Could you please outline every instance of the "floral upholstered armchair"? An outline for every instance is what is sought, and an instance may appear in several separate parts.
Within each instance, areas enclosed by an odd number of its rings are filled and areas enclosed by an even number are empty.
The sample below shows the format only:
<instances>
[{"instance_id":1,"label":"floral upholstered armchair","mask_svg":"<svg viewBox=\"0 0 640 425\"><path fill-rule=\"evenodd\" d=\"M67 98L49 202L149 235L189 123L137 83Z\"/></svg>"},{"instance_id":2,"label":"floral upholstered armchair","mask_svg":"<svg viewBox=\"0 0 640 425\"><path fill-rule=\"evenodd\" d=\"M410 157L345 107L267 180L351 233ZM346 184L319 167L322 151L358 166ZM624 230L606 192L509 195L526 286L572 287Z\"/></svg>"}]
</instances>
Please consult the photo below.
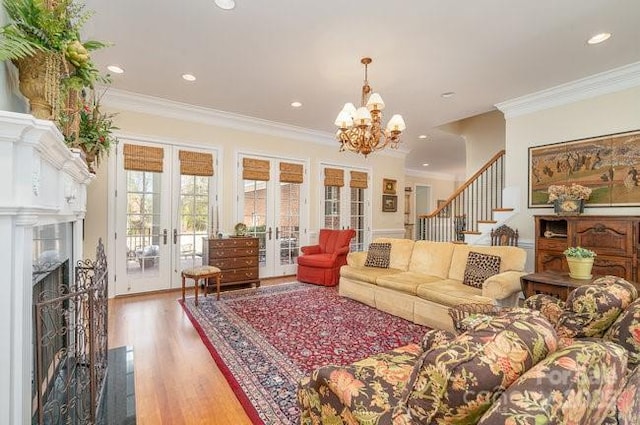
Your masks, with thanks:
<instances>
[{"instance_id":1,"label":"floral upholstered armchair","mask_svg":"<svg viewBox=\"0 0 640 425\"><path fill-rule=\"evenodd\" d=\"M599 339L580 339L567 346L561 346L553 324L539 312L528 309L514 309L504 315L479 321L466 332L456 336L445 331L433 330L426 334L421 344L413 344L365 359L348 366L327 366L318 369L299 383L298 396L302 424L389 424L398 425L421 424L568 424L640 424L640 372L628 360L629 354L620 344Z\"/></svg>"}]
</instances>

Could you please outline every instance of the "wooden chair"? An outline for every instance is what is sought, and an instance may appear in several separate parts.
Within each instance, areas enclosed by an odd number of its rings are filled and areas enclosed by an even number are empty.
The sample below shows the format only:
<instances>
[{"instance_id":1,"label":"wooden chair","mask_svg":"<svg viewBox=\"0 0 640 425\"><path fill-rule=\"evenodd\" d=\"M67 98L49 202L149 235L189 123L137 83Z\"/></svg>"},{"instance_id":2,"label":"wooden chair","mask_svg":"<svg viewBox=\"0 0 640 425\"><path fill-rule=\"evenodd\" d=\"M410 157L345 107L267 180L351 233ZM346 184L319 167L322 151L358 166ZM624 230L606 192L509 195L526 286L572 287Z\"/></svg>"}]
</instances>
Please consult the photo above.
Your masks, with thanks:
<instances>
[{"instance_id":1,"label":"wooden chair","mask_svg":"<svg viewBox=\"0 0 640 425\"><path fill-rule=\"evenodd\" d=\"M496 229L491 229L491 246L518 246L518 241L519 235L517 229L515 230L506 225L502 225Z\"/></svg>"}]
</instances>

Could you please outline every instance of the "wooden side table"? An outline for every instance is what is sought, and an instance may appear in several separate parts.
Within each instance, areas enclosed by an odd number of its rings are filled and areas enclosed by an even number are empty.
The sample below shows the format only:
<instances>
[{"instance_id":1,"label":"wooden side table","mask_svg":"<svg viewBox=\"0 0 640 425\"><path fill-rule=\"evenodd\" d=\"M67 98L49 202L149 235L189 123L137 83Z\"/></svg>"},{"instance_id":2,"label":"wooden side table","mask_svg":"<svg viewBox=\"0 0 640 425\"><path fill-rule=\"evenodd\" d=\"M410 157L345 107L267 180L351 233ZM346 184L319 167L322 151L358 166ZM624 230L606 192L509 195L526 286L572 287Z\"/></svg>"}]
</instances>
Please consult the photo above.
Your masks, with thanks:
<instances>
[{"instance_id":1,"label":"wooden side table","mask_svg":"<svg viewBox=\"0 0 640 425\"><path fill-rule=\"evenodd\" d=\"M560 299L566 301L570 292L577 287L591 283L598 278L603 276L595 275L590 279L574 279L569 277L569 273L551 272L547 271L525 275L521 277L521 284L522 290L526 299L535 294L546 294Z\"/></svg>"}]
</instances>

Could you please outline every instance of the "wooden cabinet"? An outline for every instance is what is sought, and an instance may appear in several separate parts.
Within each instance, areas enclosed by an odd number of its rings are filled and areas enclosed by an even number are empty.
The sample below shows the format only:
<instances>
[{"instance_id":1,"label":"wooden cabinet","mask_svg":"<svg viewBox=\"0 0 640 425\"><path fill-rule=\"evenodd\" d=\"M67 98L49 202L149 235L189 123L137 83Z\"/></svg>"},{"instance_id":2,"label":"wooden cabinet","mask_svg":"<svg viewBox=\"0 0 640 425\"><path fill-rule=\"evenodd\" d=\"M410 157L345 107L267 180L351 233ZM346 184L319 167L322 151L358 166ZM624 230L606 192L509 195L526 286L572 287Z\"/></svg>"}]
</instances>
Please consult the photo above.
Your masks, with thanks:
<instances>
[{"instance_id":1,"label":"wooden cabinet","mask_svg":"<svg viewBox=\"0 0 640 425\"><path fill-rule=\"evenodd\" d=\"M568 267L563 251L570 246L579 246L593 250L597 254L592 271L593 275L616 275L635 282L639 281L637 262L640 217L634 216L599 216L586 215L582 216L535 216L535 272L549 271L568 272Z\"/></svg>"},{"instance_id":2,"label":"wooden cabinet","mask_svg":"<svg viewBox=\"0 0 640 425\"><path fill-rule=\"evenodd\" d=\"M258 238L242 237L244 238L232 238L214 239L204 238L204 258L207 264L220 268L222 273L221 278L221 286L241 284L255 284L260 287L259 272L259 262L258 258L259 248L259 242Z\"/></svg>"}]
</instances>

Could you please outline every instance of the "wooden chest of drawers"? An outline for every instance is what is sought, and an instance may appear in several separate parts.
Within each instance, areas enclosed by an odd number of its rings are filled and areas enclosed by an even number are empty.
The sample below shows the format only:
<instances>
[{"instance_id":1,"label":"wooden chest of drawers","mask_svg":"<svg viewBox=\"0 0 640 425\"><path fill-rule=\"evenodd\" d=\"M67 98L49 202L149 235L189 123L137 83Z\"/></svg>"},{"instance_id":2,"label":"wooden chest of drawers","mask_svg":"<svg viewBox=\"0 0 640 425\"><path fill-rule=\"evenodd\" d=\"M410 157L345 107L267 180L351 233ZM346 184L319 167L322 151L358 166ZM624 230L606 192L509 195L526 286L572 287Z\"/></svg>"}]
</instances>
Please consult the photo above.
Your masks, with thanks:
<instances>
[{"instance_id":1,"label":"wooden chest of drawers","mask_svg":"<svg viewBox=\"0 0 640 425\"><path fill-rule=\"evenodd\" d=\"M259 240L255 238L246 237L248 238L232 238L214 239L204 238L204 259L207 264L220 268L222 273L221 280L221 285L224 286L240 284L256 284L259 288L260 284L259 275L258 246Z\"/></svg>"},{"instance_id":2,"label":"wooden chest of drawers","mask_svg":"<svg viewBox=\"0 0 640 425\"><path fill-rule=\"evenodd\" d=\"M539 273L549 271L564 273L569 272L568 267L563 251L570 246L579 246L590 249L596 252L592 274L597 275L613 275L622 277L630 281L638 281L640 277L638 273L637 261L640 226L640 216L605 216L583 215L581 216L535 216L535 271Z\"/></svg>"}]
</instances>

